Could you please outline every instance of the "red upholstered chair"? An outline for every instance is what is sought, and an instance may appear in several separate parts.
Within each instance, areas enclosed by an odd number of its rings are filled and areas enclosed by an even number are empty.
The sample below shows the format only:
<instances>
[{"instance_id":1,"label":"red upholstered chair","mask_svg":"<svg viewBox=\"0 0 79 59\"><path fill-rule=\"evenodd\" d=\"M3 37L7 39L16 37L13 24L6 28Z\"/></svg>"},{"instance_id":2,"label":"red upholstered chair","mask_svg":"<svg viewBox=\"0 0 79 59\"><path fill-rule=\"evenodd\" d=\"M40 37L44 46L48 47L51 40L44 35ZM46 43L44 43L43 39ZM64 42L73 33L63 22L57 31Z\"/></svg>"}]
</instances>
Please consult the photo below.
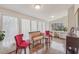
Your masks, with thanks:
<instances>
[{"instance_id":1,"label":"red upholstered chair","mask_svg":"<svg viewBox=\"0 0 79 59\"><path fill-rule=\"evenodd\" d=\"M16 52L17 54L18 49L24 49L24 53L26 53L26 50L27 46L30 46L30 43L27 41L23 40L23 34L19 34L15 36L16 44Z\"/></svg>"},{"instance_id":2,"label":"red upholstered chair","mask_svg":"<svg viewBox=\"0 0 79 59\"><path fill-rule=\"evenodd\" d=\"M45 31L45 35L50 38L51 36L52 38L52 35L50 31Z\"/></svg>"},{"instance_id":3,"label":"red upholstered chair","mask_svg":"<svg viewBox=\"0 0 79 59\"><path fill-rule=\"evenodd\" d=\"M50 48L50 44L52 37L52 35L50 31L45 31L45 33L46 39L45 37L46 41L45 39L46 46L48 43Z\"/></svg>"}]
</instances>

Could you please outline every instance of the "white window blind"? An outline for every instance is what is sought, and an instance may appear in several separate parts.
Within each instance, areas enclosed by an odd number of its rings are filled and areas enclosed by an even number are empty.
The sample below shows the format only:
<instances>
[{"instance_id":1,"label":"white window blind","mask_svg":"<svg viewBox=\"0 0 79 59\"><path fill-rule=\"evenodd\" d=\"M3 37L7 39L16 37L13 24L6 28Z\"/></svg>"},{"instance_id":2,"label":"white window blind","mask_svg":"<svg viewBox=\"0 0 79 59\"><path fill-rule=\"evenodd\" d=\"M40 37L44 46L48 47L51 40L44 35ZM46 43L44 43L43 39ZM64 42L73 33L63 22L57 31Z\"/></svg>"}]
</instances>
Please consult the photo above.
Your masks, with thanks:
<instances>
[{"instance_id":1,"label":"white window blind","mask_svg":"<svg viewBox=\"0 0 79 59\"><path fill-rule=\"evenodd\" d=\"M45 25L45 23L44 21L42 25L43 29L43 31L44 33L46 29Z\"/></svg>"},{"instance_id":2,"label":"white window blind","mask_svg":"<svg viewBox=\"0 0 79 59\"><path fill-rule=\"evenodd\" d=\"M37 31L37 21L31 21L31 31Z\"/></svg>"},{"instance_id":3,"label":"white window blind","mask_svg":"<svg viewBox=\"0 0 79 59\"><path fill-rule=\"evenodd\" d=\"M22 24L22 33L25 35L23 36L25 40L28 40L29 38L30 26L30 20L22 19L21 18Z\"/></svg>"},{"instance_id":4,"label":"white window blind","mask_svg":"<svg viewBox=\"0 0 79 59\"><path fill-rule=\"evenodd\" d=\"M3 16L3 31L5 31L5 36L3 45L7 47L8 46L15 42L15 39L14 37L17 33L18 35L18 27L17 22L18 22L16 17L8 16Z\"/></svg>"},{"instance_id":5,"label":"white window blind","mask_svg":"<svg viewBox=\"0 0 79 59\"><path fill-rule=\"evenodd\" d=\"M42 22L38 22L38 31L42 32L43 28L42 30Z\"/></svg>"},{"instance_id":6,"label":"white window blind","mask_svg":"<svg viewBox=\"0 0 79 59\"><path fill-rule=\"evenodd\" d=\"M49 23L46 23L46 30L50 30L49 27L50 29L49 24Z\"/></svg>"}]
</instances>

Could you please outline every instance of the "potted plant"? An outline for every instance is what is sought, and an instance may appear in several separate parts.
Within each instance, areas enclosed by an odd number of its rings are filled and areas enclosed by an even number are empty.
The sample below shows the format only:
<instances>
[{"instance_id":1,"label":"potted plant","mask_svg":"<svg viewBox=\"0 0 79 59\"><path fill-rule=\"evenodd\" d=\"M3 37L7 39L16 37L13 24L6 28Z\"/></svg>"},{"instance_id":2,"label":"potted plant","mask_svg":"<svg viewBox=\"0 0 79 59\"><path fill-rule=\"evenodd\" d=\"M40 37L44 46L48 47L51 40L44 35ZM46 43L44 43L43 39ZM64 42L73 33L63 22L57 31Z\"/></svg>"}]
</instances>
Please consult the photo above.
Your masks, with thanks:
<instances>
[{"instance_id":1,"label":"potted plant","mask_svg":"<svg viewBox=\"0 0 79 59\"><path fill-rule=\"evenodd\" d=\"M0 46L2 46L2 42L4 38L5 34L4 35L5 32L4 31L0 31Z\"/></svg>"},{"instance_id":2,"label":"potted plant","mask_svg":"<svg viewBox=\"0 0 79 59\"><path fill-rule=\"evenodd\" d=\"M1 42L4 38L5 34L4 35L5 32L4 31L0 31L0 40Z\"/></svg>"},{"instance_id":3,"label":"potted plant","mask_svg":"<svg viewBox=\"0 0 79 59\"><path fill-rule=\"evenodd\" d=\"M66 31L67 31L67 27L64 27L63 30Z\"/></svg>"}]
</instances>

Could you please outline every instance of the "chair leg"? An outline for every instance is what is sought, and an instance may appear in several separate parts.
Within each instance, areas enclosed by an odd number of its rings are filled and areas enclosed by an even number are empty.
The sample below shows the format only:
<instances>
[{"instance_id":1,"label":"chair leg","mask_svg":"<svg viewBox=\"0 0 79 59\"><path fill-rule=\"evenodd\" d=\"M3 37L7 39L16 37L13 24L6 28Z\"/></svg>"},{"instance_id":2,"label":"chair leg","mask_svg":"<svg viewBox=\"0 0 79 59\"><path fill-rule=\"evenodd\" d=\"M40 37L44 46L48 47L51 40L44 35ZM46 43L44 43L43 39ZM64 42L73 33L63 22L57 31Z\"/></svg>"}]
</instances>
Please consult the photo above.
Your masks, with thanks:
<instances>
[{"instance_id":1,"label":"chair leg","mask_svg":"<svg viewBox=\"0 0 79 59\"><path fill-rule=\"evenodd\" d=\"M41 38L40 40L40 45L41 43Z\"/></svg>"},{"instance_id":2,"label":"chair leg","mask_svg":"<svg viewBox=\"0 0 79 59\"><path fill-rule=\"evenodd\" d=\"M16 53L17 55L18 48L16 48Z\"/></svg>"},{"instance_id":3,"label":"chair leg","mask_svg":"<svg viewBox=\"0 0 79 59\"><path fill-rule=\"evenodd\" d=\"M51 41L53 38L54 37L51 37Z\"/></svg>"},{"instance_id":4,"label":"chair leg","mask_svg":"<svg viewBox=\"0 0 79 59\"><path fill-rule=\"evenodd\" d=\"M31 43L29 46L29 53L31 53Z\"/></svg>"},{"instance_id":5,"label":"chair leg","mask_svg":"<svg viewBox=\"0 0 79 59\"><path fill-rule=\"evenodd\" d=\"M66 50L66 55L67 53L67 48Z\"/></svg>"},{"instance_id":6,"label":"chair leg","mask_svg":"<svg viewBox=\"0 0 79 59\"><path fill-rule=\"evenodd\" d=\"M33 48L34 46L34 39L33 41Z\"/></svg>"},{"instance_id":7,"label":"chair leg","mask_svg":"<svg viewBox=\"0 0 79 59\"><path fill-rule=\"evenodd\" d=\"M24 52L26 55L26 48L24 48Z\"/></svg>"},{"instance_id":8,"label":"chair leg","mask_svg":"<svg viewBox=\"0 0 79 59\"><path fill-rule=\"evenodd\" d=\"M66 55L67 53L67 45L66 47Z\"/></svg>"},{"instance_id":9,"label":"chair leg","mask_svg":"<svg viewBox=\"0 0 79 59\"><path fill-rule=\"evenodd\" d=\"M50 36L49 39L49 47L50 49L51 40Z\"/></svg>"},{"instance_id":10,"label":"chair leg","mask_svg":"<svg viewBox=\"0 0 79 59\"><path fill-rule=\"evenodd\" d=\"M77 50L76 49L76 54L78 54L78 48L76 48Z\"/></svg>"},{"instance_id":11,"label":"chair leg","mask_svg":"<svg viewBox=\"0 0 79 59\"><path fill-rule=\"evenodd\" d=\"M66 54L68 54L68 49L66 45Z\"/></svg>"}]
</instances>

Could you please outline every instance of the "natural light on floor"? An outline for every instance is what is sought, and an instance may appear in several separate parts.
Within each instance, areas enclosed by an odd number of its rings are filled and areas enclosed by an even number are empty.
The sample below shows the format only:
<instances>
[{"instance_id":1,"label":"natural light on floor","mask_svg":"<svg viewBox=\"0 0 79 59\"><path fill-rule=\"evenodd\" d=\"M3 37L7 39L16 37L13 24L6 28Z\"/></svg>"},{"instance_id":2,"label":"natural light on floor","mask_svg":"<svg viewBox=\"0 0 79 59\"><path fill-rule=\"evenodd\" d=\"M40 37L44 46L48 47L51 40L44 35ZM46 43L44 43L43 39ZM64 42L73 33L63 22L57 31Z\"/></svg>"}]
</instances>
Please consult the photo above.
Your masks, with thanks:
<instances>
[{"instance_id":1,"label":"natural light on floor","mask_svg":"<svg viewBox=\"0 0 79 59\"><path fill-rule=\"evenodd\" d=\"M58 42L53 41L51 45L51 47L62 52L66 51L65 50L64 45Z\"/></svg>"}]
</instances>

